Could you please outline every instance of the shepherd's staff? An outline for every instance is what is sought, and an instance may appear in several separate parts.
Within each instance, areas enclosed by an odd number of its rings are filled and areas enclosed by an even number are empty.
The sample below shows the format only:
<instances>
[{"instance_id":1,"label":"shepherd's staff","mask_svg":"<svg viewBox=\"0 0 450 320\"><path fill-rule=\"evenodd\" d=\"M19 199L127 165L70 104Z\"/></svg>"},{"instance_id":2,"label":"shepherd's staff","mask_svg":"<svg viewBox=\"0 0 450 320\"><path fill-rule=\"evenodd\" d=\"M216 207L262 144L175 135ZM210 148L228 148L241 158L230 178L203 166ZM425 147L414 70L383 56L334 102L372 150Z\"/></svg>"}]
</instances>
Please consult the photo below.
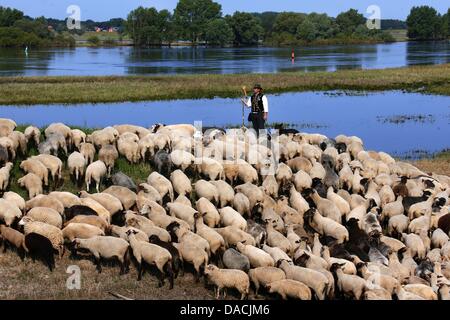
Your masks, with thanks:
<instances>
[{"instance_id":1,"label":"shepherd's staff","mask_svg":"<svg viewBox=\"0 0 450 320\"><path fill-rule=\"evenodd\" d=\"M243 86L242 89L244 96L242 100L242 127L245 127L245 99L247 99L247 93L246 86Z\"/></svg>"}]
</instances>

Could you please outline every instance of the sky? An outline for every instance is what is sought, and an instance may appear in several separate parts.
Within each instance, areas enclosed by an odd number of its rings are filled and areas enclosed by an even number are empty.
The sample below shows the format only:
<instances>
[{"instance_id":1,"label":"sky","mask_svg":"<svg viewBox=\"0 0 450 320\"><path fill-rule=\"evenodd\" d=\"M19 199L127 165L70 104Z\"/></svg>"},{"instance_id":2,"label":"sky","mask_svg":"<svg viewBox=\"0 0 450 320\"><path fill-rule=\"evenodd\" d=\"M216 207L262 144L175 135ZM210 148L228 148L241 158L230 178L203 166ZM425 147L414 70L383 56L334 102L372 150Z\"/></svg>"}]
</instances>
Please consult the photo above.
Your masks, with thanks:
<instances>
[{"instance_id":1,"label":"sky","mask_svg":"<svg viewBox=\"0 0 450 320\"><path fill-rule=\"evenodd\" d=\"M277 11L315 12L326 13L331 16L335 16L341 12L353 8L357 9L368 17L366 11L369 6L376 5L380 7L382 19L406 19L411 7L421 5L428 5L433 7L441 13L445 13L450 6L450 0L344 0L222 0L214 0L221 3L224 15L238 11L236 10L250 12ZM0 0L0 6L14 7L33 17L41 16L64 19L68 16L67 9L69 5L78 5L81 10L81 20L91 19L97 21L102 21L118 17L125 18L130 11L138 6L155 7L160 10L165 9L174 10L178 0Z\"/></svg>"}]
</instances>

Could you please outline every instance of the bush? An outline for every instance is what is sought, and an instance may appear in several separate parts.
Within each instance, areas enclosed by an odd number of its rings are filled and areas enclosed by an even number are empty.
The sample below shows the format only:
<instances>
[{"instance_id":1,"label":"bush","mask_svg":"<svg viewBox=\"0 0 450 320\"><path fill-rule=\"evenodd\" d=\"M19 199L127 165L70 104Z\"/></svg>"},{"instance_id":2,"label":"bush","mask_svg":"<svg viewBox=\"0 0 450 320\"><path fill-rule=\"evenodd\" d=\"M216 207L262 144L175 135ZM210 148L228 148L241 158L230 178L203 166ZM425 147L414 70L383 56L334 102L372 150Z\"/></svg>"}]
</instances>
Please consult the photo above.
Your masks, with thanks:
<instances>
[{"instance_id":1,"label":"bush","mask_svg":"<svg viewBox=\"0 0 450 320\"><path fill-rule=\"evenodd\" d=\"M99 37L95 36L90 36L87 40L90 45L97 46L100 44L100 40Z\"/></svg>"}]
</instances>

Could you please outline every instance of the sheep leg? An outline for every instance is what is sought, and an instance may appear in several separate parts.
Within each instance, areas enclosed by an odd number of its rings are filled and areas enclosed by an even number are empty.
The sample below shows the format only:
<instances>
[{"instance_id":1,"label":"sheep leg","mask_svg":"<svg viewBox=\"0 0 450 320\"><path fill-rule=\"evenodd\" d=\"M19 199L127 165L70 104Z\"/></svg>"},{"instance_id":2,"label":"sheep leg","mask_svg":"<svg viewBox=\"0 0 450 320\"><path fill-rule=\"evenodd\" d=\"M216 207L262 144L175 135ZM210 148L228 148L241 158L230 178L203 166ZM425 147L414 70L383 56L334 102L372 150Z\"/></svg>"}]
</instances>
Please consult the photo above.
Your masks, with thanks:
<instances>
[{"instance_id":1,"label":"sheep leg","mask_svg":"<svg viewBox=\"0 0 450 320\"><path fill-rule=\"evenodd\" d=\"M143 271L142 263L139 263L137 268L138 270L138 276L137 280L140 281L142 279L142 275Z\"/></svg>"},{"instance_id":2,"label":"sheep leg","mask_svg":"<svg viewBox=\"0 0 450 320\"><path fill-rule=\"evenodd\" d=\"M165 272L169 278L169 285L170 283L169 289L173 289L174 283L174 271L173 273L171 262L167 262L165 266L164 265L164 270Z\"/></svg>"},{"instance_id":3,"label":"sheep leg","mask_svg":"<svg viewBox=\"0 0 450 320\"><path fill-rule=\"evenodd\" d=\"M97 272L98 271L100 273L102 272L101 259L101 257L96 257Z\"/></svg>"}]
</instances>

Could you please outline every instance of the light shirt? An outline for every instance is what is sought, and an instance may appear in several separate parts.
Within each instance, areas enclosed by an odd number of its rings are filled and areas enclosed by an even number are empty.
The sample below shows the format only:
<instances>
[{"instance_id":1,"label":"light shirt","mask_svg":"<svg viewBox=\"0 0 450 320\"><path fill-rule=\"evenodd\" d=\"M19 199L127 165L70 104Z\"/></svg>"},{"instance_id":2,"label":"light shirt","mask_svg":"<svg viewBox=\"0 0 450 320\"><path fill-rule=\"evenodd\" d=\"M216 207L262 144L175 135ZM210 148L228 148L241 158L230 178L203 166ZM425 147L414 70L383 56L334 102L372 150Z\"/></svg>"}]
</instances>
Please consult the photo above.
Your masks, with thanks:
<instances>
[{"instance_id":1,"label":"light shirt","mask_svg":"<svg viewBox=\"0 0 450 320\"><path fill-rule=\"evenodd\" d=\"M265 94L262 98L263 105L264 109L264 112L267 113L269 112L269 105L268 100L266 95ZM250 108L252 107L251 101L251 97L249 97L246 102L246 106Z\"/></svg>"}]
</instances>

